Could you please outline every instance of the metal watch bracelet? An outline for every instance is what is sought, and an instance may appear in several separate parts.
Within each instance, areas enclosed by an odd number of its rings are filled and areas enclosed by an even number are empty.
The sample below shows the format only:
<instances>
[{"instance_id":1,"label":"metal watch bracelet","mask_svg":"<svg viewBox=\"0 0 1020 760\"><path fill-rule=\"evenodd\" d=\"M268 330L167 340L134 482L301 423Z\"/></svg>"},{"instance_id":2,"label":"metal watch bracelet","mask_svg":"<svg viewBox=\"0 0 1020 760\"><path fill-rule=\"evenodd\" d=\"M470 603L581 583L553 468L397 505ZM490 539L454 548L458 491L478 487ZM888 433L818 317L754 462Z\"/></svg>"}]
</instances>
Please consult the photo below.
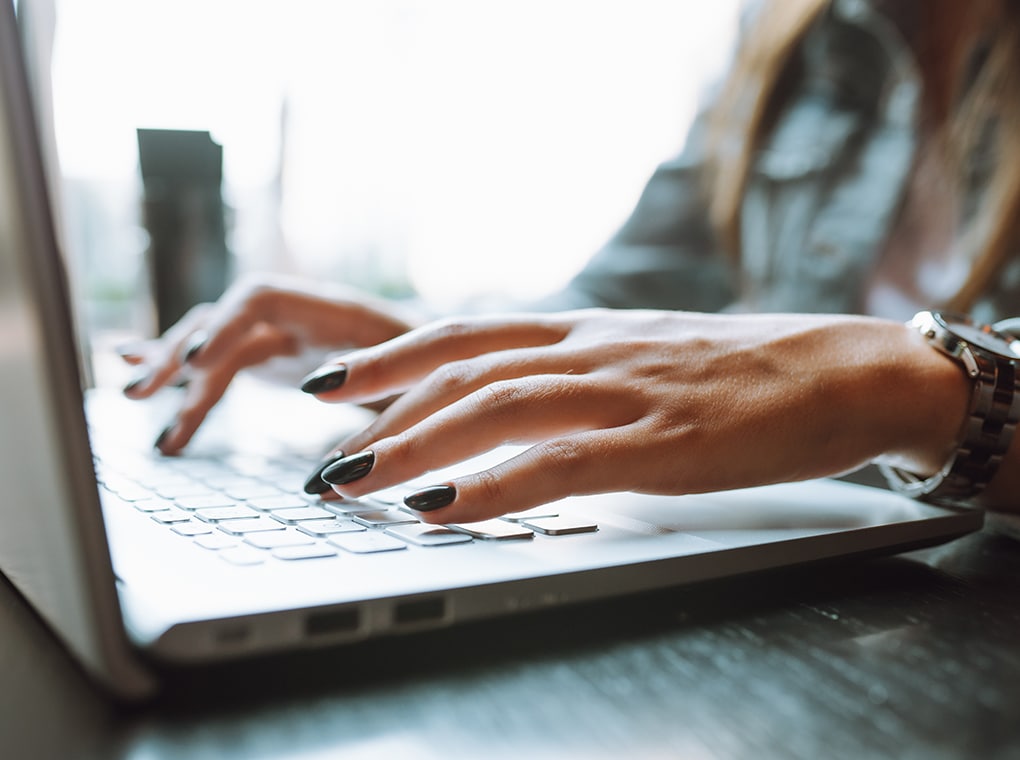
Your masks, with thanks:
<instances>
[{"instance_id":1,"label":"metal watch bracelet","mask_svg":"<svg viewBox=\"0 0 1020 760\"><path fill-rule=\"evenodd\" d=\"M937 473L925 478L889 465L880 465L880 469L894 490L915 498L960 505L979 494L995 474L1012 441L1020 413L1020 375L1014 362L998 361L979 350L970 350L970 354L977 368L976 374L970 373L974 381L967 418L956 448L949 460ZM1017 320L1011 320L1005 331L1018 327Z\"/></svg>"}]
</instances>

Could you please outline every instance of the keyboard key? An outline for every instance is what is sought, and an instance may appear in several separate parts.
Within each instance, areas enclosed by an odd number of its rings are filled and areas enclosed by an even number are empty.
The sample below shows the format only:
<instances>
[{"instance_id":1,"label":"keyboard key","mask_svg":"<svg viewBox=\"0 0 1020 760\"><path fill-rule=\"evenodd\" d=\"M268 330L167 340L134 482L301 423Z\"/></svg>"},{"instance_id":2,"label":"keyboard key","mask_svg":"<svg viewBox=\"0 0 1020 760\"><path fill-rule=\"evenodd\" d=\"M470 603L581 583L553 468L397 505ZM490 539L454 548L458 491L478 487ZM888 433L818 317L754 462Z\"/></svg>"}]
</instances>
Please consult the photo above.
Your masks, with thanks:
<instances>
[{"instance_id":1,"label":"keyboard key","mask_svg":"<svg viewBox=\"0 0 1020 760\"><path fill-rule=\"evenodd\" d=\"M335 536L328 539L330 544L349 552L363 554L402 550L407 548L407 544L397 539L382 533L368 531L360 533L351 533Z\"/></svg>"},{"instance_id":2,"label":"keyboard key","mask_svg":"<svg viewBox=\"0 0 1020 760\"><path fill-rule=\"evenodd\" d=\"M340 516L352 516L357 513L374 512L386 509L389 507L377 503L358 500L348 500L332 500L320 502L319 506L332 512Z\"/></svg>"},{"instance_id":3,"label":"keyboard key","mask_svg":"<svg viewBox=\"0 0 1020 760\"><path fill-rule=\"evenodd\" d=\"M209 533L211 534L198 536L195 538L194 543L208 550L221 550L227 548L234 547L239 545L237 539L218 533Z\"/></svg>"},{"instance_id":4,"label":"keyboard key","mask_svg":"<svg viewBox=\"0 0 1020 760\"><path fill-rule=\"evenodd\" d=\"M332 513L319 507L305 506L306 507L291 508L274 510L269 514L272 518L289 525L293 525L307 521L315 521L329 519L333 517Z\"/></svg>"},{"instance_id":5,"label":"keyboard key","mask_svg":"<svg viewBox=\"0 0 1020 760\"><path fill-rule=\"evenodd\" d=\"M581 533L594 532L598 530L598 524L578 517L563 515L565 516L532 518L522 521L522 525L545 535L555 536Z\"/></svg>"},{"instance_id":6,"label":"keyboard key","mask_svg":"<svg viewBox=\"0 0 1020 760\"><path fill-rule=\"evenodd\" d=\"M168 525L176 523L191 522L191 513L177 509L169 509L169 510L157 512L150 514L150 518L159 523Z\"/></svg>"},{"instance_id":7,"label":"keyboard key","mask_svg":"<svg viewBox=\"0 0 1020 760\"><path fill-rule=\"evenodd\" d=\"M410 490L405 486L395 488L385 489L381 491L377 491L372 494L372 500L379 502L388 506L403 506L403 496Z\"/></svg>"},{"instance_id":8,"label":"keyboard key","mask_svg":"<svg viewBox=\"0 0 1020 760\"><path fill-rule=\"evenodd\" d=\"M202 483L189 481L182 483L165 486L161 486L156 489L156 493L161 497L175 500L187 497L191 497L207 495L214 495L215 493Z\"/></svg>"},{"instance_id":9,"label":"keyboard key","mask_svg":"<svg viewBox=\"0 0 1020 760\"><path fill-rule=\"evenodd\" d=\"M224 493L238 500L246 500L254 498L267 497L278 497L286 494L274 485L253 481L252 482L240 483L234 485L221 488Z\"/></svg>"},{"instance_id":10,"label":"keyboard key","mask_svg":"<svg viewBox=\"0 0 1020 760\"><path fill-rule=\"evenodd\" d=\"M512 522L521 522L529 519L542 518L551 518L560 516L558 510L552 509L548 507L540 507L529 510L506 514L500 519Z\"/></svg>"},{"instance_id":11,"label":"keyboard key","mask_svg":"<svg viewBox=\"0 0 1020 760\"><path fill-rule=\"evenodd\" d=\"M294 495L278 495L274 496L262 497L245 500L246 505L254 509L265 512L278 509L296 508L308 506L308 502L300 496Z\"/></svg>"},{"instance_id":12,"label":"keyboard key","mask_svg":"<svg viewBox=\"0 0 1020 760\"><path fill-rule=\"evenodd\" d=\"M336 557L338 553L331 547L320 544L316 545L311 545L284 547L272 550L272 555L277 559L290 561L323 558Z\"/></svg>"},{"instance_id":13,"label":"keyboard key","mask_svg":"<svg viewBox=\"0 0 1020 760\"><path fill-rule=\"evenodd\" d=\"M196 496L183 496L174 500L175 504L182 509L191 510L204 509L216 507L222 507L237 506L237 501L219 492L218 494L204 494Z\"/></svg>"},{"instance_id":14,"label":"keyboard key","mask_svg":"<svg viewBox=\"0 0 1020 760\"><path fill-rule=\"evenodd\" d=\"M229 506L227 507L215 507L203 509L199 509L194 512L195 516L206 522L214 523L237 520L256 518L260 516L258 512L246 506Z\"/></svg>"},{"instance_id":15,"label":"keyboard key","mask_svg":"<svg viewBox=\"0 0 1020 760\"><path fill-rule=\"evenodd\" d=\"M295 531L288 530L271 532L255 533L249 535L244 538L244 543L260 549L273 549L283 547L306 545L312 545L316 543L315 538Z\"/></svg>"},{"instance_id":16,"label":"keyboard key","mask_svg":"<svg viewBox=\"0 0 1020 760\"><path fill-rule=\"evenodd\" d=\"M285 525L268 517L259 515L259 517L246 519L225 521L217 524L219 530L230 535L239 536L243 536L253 533L269 531L281 531L286 529Z\"/></svg>"},{"instance_id":17,"label":"keyboard key","mask_svg":"<svg viewBox=\"0 0 1020 760\"><path fill-rule=\"evenodd\" d=\"M206 524L191 521L191 522L176 524L172 526L173 532L183 536L190 537L212 533L212 527Z\"/></svg>"},{"instance_id":18,"label":"keyboard key","mask_svg":"<svg viewBox=\"0 0 1020 760\"><path fill-rule=\"evenodd\" d=\"M168 511L174 505L173 502L156 498L146 500L131 502L132 506L139 511L148 513Z\"/></svg>"},{"instance_id":19,"label":"keyboard key","mask_svg":"<svg viewBox=\"0 0 1020 760\"><path fill-rule=\"evenodd\" d=\"M246 546L237 546L230 548L225 548L219 551L217 556L232 564L241 566L261 564L266 561L268 554L262 551Z\"/></svg>"},{"instance_id":20,"label":"keyboard key","mask_svg":"<svg viewBox=\"0 0 1020 760\"><path fill-rule=\"evenodd\" d=\"M319 537L324 537L339 533L362 532L367 529L363 526L358 524L350 520L339 518L333 518L325 520L318 520L299 523L296 529L310 536Z\"/></svg>"},{"instance_id":21,"label":"keyboard key","mask_svg":"<svg viewBox=\"0 0 1020 760\"><path fill-rule=\"evenodd\" d=\"M270 458L260 455L256 455L236 453L225 457L221 464L221 470L230 471L254 478L262 478L267 473L274 469L274 462Z\"/></svg>"},{"instance_id":22,"label":"keyboard key","mask_svg":"<svg viewBox=\"0 0 1020 760\"><path fill-rule=\"evenodd\" d=\"M378 510L380 511L354 513L350 515L354 521L367 527L380 527L398 525L406 525L415 524L419 522L415 517L408 513L397 510Z\"/></svg>"},{"instance_id":23,"label":"keyboard key","mask_svg":"<svg viewBox=\"0 0 1020 760\"><path fill-rule=\"evenodd\" d=\"M417 524L413 525L403 525L390 527L385 530L386 533L419 546L433 547L467 543L472 542L472 537L463 533L452 530L446 527L432 525Z\"/></svg>"},{"instance_id":24,"label":"keyboard key","mask_svg":"<svg viewBox=\"0 0 1020 760\"><path fill-rule=\"evenodd\" d=\"M132 502L152 499L156 495L150 490L146 488L132 484L124 483L113 486L105 483L105 487L123 500Z\"/></svg>"},{"instance_id":25,"label":"keyboard key","mask_svg":"<svg viewBox=\"0 0 1020 760\"><path fill-rule=\"evenodd\" d=\"M462 532L473 537L485 540L507 540L530 539L534 537L533 531L520 525L499 519L493 519L469 523L448 525L451 529Z\"/></svg>"},{"instance_id":26,"label":"keyboard key","mask_svg":"<svg viewBox=\"0 0 1020 760\"><path fill-rule=\"evenodd\" d=\"M171 487L190 483L194 480L185 475L166 470L161 471L156 468L149 467L136 470L132 470L131 474L137 481L145 487L151 490L157 490L163 487Z\"/></svg>"}]
</instances>

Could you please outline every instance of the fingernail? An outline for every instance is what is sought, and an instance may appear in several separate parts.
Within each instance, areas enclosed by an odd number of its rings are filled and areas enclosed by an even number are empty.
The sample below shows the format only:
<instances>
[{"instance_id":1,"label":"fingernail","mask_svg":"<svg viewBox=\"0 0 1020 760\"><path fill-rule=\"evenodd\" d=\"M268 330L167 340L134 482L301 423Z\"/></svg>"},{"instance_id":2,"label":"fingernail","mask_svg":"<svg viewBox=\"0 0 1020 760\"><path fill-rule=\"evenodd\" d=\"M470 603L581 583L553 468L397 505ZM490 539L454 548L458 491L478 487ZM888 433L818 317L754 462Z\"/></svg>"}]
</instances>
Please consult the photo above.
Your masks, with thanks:
<instances>
[{"instance_id":1,"label":"fingernail","mask_svg":"<svg viewBox=\"0 0 1020 760\"><path fill-rule=\"evenodd\" d=\"M323 481L331 485L342 485L360 479L369 473L374 465L375 456L371 449L363 452L343 458L325 468L321 476Z\"/></svg>"},{"instance_id":2,"label":"fingernail","mask_svg":"<svg viewBox=\"0 0 1020 760\"><path fill-rule=\"evenodd\" d=\"M404 497L404 505L419 512L428 512L450 505L455 499L457 494L455 487L448 485L438 485L425 488Z\"/></svg>"},{"instance_id":3,"label":"fingernail","mask_svg":"<svg viewBox=\"0 0 1020 760\"><path fill-rule=\"evenodd\" d=\"M149 380L150 374L146 372L133 379L123 387L123 392L129 395L141 387Z\"/></svg>"},{"instance_id":4,"label":"fingernail","mask_svg":"<svg viewBox=\"0 0 1020 760\"><path fill-rule=\"evenodd\" d=\"M342 386L346 379L348 368L344 365L325 365L312 372L303 379L300 389L306 393L315 394L333 390Z\"/></svg>"},{"instance_id":5,"label":"fingernail","mask_svg":"<svg viewBox=\"0 0 1020 760\"><path fill-rule=\"evenodd\" d=\"M323 480L322 477L324 470L332 464L345 457L345 454L341 451L332 454L323 460L305 482L303 488L306 493L315 495L324 493L330 490L330 485Z\"/></svg>"},{"instance_id":6,"label":"fingernail","mask_svg":"<svg viewBox=\"0 0 1020 760\"><path fill-rule=\"evenodd\" d=\"M186 364L196 357L209 340L209 335L205 331L199 330L192 334L185 345L182 356L182 362Z\"/></svg>"},{"instance_id":7,"label":"fingernail","mask_svg":"<svg viewBox=\"0 0 1020 760\"><path fill-rule=\"evenodd\" d=\"M124 360L130 362L142 361L144 357L137 348L131 345L115 346L115 352Z\"/></svg>"},{"instance_id":8,"label":"fingernail","mask_svg":"<svg viewBox=\"0 0 1020 760\"><path fill-rule=\"evenodd\" d=\"M157 438L154 444L154 448L162 450L162 446L172 433L176 425L172 424L164 429Z\"/></svg>"}]
</instances>

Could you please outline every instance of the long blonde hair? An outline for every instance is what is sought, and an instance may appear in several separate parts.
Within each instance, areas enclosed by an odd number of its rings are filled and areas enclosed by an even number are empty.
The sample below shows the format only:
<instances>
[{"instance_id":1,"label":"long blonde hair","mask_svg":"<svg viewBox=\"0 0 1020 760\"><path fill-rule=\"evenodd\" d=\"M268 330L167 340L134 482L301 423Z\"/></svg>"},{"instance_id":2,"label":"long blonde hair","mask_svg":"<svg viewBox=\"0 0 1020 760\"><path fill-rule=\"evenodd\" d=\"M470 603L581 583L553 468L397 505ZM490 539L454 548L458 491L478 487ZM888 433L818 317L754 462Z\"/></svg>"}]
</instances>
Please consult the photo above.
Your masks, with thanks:
<instances>
[{"instance_id":1,"label":"long blonde hair","mask_svg":"<svg viewBox=\"0 0 1020 760\"><path fill-rule=\"evenodd\" d=\"M962 232L960 248L972 257L969 276L946 306L966 312L991 282L1017 244L1020 234L1020 0L922 0L918 37L914 42L923 81L924 111L933 144L926 147L938 150L962 192L965 165L990 125L994 130L995 168L982 199L981 209ZM739 257L741 201L755 152L774 115L780 82L803 38L830 0L766 0L751 22L710 118L710 210L712 219L728 251ZM980 40L990 45L977 75L968 69L973 51Z\"/></svg>"}]
</instances>

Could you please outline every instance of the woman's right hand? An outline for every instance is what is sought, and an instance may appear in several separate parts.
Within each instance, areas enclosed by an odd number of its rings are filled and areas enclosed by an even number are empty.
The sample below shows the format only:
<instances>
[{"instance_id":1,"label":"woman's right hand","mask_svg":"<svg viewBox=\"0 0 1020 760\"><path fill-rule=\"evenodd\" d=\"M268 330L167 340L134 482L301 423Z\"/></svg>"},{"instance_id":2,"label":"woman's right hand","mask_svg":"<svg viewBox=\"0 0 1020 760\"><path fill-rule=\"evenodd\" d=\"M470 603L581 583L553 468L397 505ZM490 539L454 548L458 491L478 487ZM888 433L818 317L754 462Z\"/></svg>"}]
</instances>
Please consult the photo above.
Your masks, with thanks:
<instances>
[{"instance_id":1,"label":"woman's right hand","mask_svg":"<svg viewBox=\"0 0 1020 760\"><path fill-rule=\"evenodd\" d=\"M146 399L164 386L186 378L187 387L178 415L155 444L163 453L173 454L185 446L239 371L281 356L295 357L314 350L320 352L310 368L319 365L322 352L353 347L371 346L400 335L423 321L411 314L399 314L399 306L348 287L312 283L307 281L274 276L249 276L232 285L216 303L197 305L161 337L124 346L119 350L125 361L138 367L138 375L123 390L130 399Z\"/></svg>"}]
</instances>

